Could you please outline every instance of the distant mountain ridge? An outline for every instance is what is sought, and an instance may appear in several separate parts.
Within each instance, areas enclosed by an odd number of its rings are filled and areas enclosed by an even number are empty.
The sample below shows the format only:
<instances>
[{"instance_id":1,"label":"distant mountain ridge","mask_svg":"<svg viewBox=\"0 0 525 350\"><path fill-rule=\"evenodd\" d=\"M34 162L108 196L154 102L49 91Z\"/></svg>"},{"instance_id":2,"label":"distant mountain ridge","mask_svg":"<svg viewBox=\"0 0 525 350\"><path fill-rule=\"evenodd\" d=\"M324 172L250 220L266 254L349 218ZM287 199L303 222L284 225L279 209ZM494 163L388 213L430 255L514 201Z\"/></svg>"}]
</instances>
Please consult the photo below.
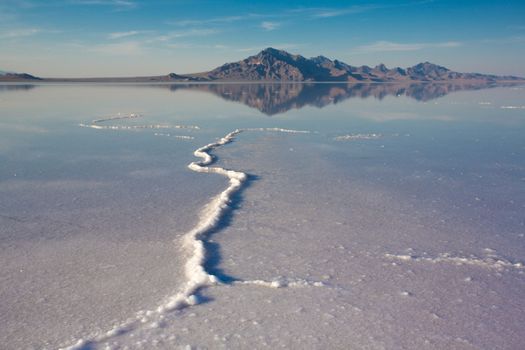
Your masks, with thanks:
<instances>
[{"instance_id":1,"label":"distant mountain ridge","mask_svg":"<svg viewBox=\"0 0 525 350\"><path fill-rule=\"evenodd\" d=\"M456 80L505 81L516 81L525 79L512 76L501 76L473 73L461 73L452 71L444 67L428 62L421 63L405 69L397 67L389 69L383 63L375 67L363 66L352 66L338 60L332 60L323 56L319 56L309 59L299 55L294 55L282 50L268 48L263 50L258 54L237 62L227 63L209 72L201 73L194 76L206 78L213 81L218 80L245 81L276 81L299 82L303 81L352 82L432 82Z\"/></svg>"},{"instance_id":2,"label":"distant mountain ridge","mask_svg":"<svg viewBox=\"0 0 525 350\"><path fill-rule=\"evenodd\" d=\"M365 66L352 66L336 59L332 60L323 56L308 58L272 48L266 48L257 54L236 62L227 63L210 71L192 74L182 74L170 73L166 75L145 77L99 78L39 78L26 73L20 73L0 72L0 81L17 81L40 80L51 82L128 82L208 82L233 81L237 82L248 81L281 82L346 82L351 83L402 82L449 82L462 83L481 82L486 83L509 82L525 82L525 78L513 76L500 76L488 74L455 72L445 67L428 62L424 62L407 68L396 67L389 69L383 63L373 67Z\"/></svg>"},{"instance_id":3,"label":"distant mountain ridge","mask_svg":"<svg viewBox=\"0 0 525 350\"><path fill-rule=\"evenodd\" d=\"M0 70L0 81L8 81L6 82L13 81L37 81L42 79L32 75L25 73L19 73L3 71Z\"/></svg>"}]
</instances>

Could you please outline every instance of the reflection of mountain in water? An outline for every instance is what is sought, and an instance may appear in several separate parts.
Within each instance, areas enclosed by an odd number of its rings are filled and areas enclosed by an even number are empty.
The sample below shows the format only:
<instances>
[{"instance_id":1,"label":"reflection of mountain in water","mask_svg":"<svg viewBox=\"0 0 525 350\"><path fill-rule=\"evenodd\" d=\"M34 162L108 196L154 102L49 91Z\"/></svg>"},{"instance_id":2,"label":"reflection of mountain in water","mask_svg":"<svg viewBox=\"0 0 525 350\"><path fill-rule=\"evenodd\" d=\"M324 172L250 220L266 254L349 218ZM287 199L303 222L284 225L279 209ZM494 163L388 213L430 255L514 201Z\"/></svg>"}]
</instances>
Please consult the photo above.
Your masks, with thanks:
<instances>
[{"instance_id":1,"label":"reflection of mountain in water","mask_svg":"<svg viewBox=\"0 0 525 350\"><path fill-rule=\"evenodd\" d=\"M509 86L501 84L474 83L461 85L444 83L434 84L406 84L402 85L385 83L371 84L296 84L206 84L170 85L170 89L174 90L187 89L210 92L226 100L239 102L256 109L267 115L273 115L286 112L291 109L299 109L305 106L315 106L321 108L331 104L335 104L350 98L362 98L373 97L381 99L389 95L410 97L420 101L426 101L440 97L452 92L463 90L475 90L499 86Z\"/></svg>"},{"instance_id":2,"label":"reflection of mountain in water","mask_svg":"<svg viewBox=\"0 0 525 350\"><path fill-rule=\"evenodd\" d=\"M315 106L319 108L338 103L351 98L366 98L371 97L382 99L389 95L396 96L406 96L419 101L426 101L438 98L453 92L464 90L476 90L497 87L522 85L522 83L486 83L475 82L471 83L415 83L411 84L375 83L350 84L346 83L262 83L190 84L160 84L134 85L148 88L152 87L163 88L168 88L173 91L184 90L204 91L218 96L226 100L238 102L257 109L268 116L286 112L291 109L299 109L306 106ZM35 84L0 84L0 92L11 90L28 90L41 85Z\"/></svg>"},{"instance_id":3,"label":"reflection of mountain in water","mask_svg":"<svg viewBox=\"0 0 525 350\"><path fill-rule=\"evenodd\" d=\"M0 84L0 92L4 91L19 90L28 90L32 89L37 85L29 84L5 84L7 85Z\"/></svg>"}]
</instances>

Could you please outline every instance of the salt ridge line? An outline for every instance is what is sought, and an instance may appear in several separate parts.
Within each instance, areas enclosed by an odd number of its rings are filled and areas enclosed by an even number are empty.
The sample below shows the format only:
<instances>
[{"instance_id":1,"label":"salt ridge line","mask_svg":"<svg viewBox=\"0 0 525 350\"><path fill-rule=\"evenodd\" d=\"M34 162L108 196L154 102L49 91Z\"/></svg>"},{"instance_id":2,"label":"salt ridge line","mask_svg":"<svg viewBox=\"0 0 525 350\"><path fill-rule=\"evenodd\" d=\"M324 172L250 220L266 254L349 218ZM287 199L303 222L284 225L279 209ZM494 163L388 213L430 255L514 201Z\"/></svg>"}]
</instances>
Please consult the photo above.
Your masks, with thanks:
<instances>
[{"instance_id":1,"label":"salt ridge line","mask_svg":"<svg viewBox=\"0 0 525 350\"><path fill-rule=\"evenodd\" d=\"M521 106L508 105L506 106L500 106L501 109L525 109L525 105Z\"/></svg>"},{"instance_id":2,"label":"salt ridge line","mask_svg":"<svg viewBox=\"0 0 525 350\"><path fill-rule=\"evenodd\" d=\"M202 158L202 161L193 162L188 165L188 168L193 171L203 173L216 173L225 176L229 179L229 185L225 190L215 197L204 207L198 224L183 237L184 245L192 250L193 254L184 267L187 280L186 284L182 291L178 293L157 309L158 313L162 313L198 303L195 293L200 289L204 287L214 285L220 283L217 277L208 273L204 267L206 256L206 252L203 237L208 232L216 227L228 206L232 196L241 188L247 177L245 173L226 169L219 167L207 167L213 162L213 158L209 152L213 149L222 146L231 142L236 135L242 132L243 130L237 129L214 143L209 144L199 148L194 152L195 157Z\"/></svg>"},{"instance_id":3,"label":"salt ridge line","mask_svg":"<svg viewBox=\"0 0 525 350\"><path fill-rule=\"evenodd\" d=\"M105 126L107 125L86 124L80 123L79 126L88 128L97 129L121 130L149 129L199 129L198 126L174 125L153 124L151 125L135 125L131 126L117 125L111 125Z\"/></svg>"},{"instance_id":4,"label":"salt ridge line","mask_svg":"<svg viewBox=\"0 0 525 350\"><path fill-rule=\"evenodd\" d=\"M154 136L169 137L173 137L178 139L187 140L193 140L194 138L193 136L183 135L172 135L169 133L154 133Z\"/></svg>"},{"instance_id":5,"label":"salt ridge line","mask_svg":"<svg viewBox=\"0 0 525 350\"><path fill-rule=\"evenodd\" d=\"M236 281L232 283L242 285L254 285L271 288L283 288L292 287L296 288L309 287L328 287L325 283L318 281L310 281L303 279L295 279L280 278L273 280L269 281L261 280L252 280ZM338 288L330 287L330 289L340 289Z\"/></svg>"},{"instance_id":6,"label":"salt ridge line","mask_svg":"<svg viewBox=\"0 0 525 350\"><path fill-rule=\"evenodd\" d=\"M146 129L194 129L196 130L201 129L197 126L193 125L178 125L162 124L140 125L132 125L128 126L124 125L98 125L105 122L118 120L129 119L135 119L143 117L139 114L132 113L128 115L120 115L120 112L117 116L92 120L90 124L80 123L79 126L88 128L97 129L123 130Z\"/></svg>"},{"instance_id":7,"label":"salt ridge line","mask_svg":"<svg viewBox=\"0 0 525 350\"><path fill-rule=\"evenodd\" d=\"M271 131L289 133L307 134L311 131L276 128L253 128L249 129L236 129L220 139L216 142L208 144L194 151L194 155L203 160L191 163L187 166L192 171L204 173L216 173L229 178L229 185L225 190L211 200L202 210L198 224L183 237L183 244L194 252L185 265L185 272L187 280L181 291L170 297L154 311L146 311L142 310L136 313L135 317L127 320L102 335L94 335L89 339L79 339L72 345L60 349L67 350L81 350L94 345L104 343L115 337L136 329L145 324L155 325L164 318L167 312L198 304L199 300L195 294L202 288L220 284L220 280L215 276L207 272L204 267L206 260L206 250L204 244L204 236L217 226L225 211L229 209L229 204L233 195L240 190L247 177L246 173L217 167L208 167L215 160L209 152L216 148L232 142L235 136L245 131ZM236 281L235 284L254 285L272 288L280 288L325 287L324 282L314 282L301 279L288 279L280 278L272 281L257 280L249 281Z\"/></svg>"},{"instance_id":8,"label":"salt ridge line","mask_svg":"<svg viewBox=\"0 0 525 350\"><path fill-rule=\"evenodd\" d=\"M483 268L499 270L510 269L525 270L525 265L521 262L512 262L508 260L492 254L484 258L473 256L466 257L454 256L448 253L442 253L435 257L420 256L405 254L406 255L398 254L385 254L385 258L411 262L445 263L454 264L459 266L466 265L482 267Z\"/></svg>"},{"instance_id":9,"label":"salt ridge line","mask_svg":"<svg viewBox=\"0 0 525 350\"><path fill-rule=\"evenodd\" d=\"M194 151L194 155L203 160L190 163L187 167L195 172L216 173L229 177L229 186L222 192L211 200L203 209L198 224L183 237L183 242L185 246L192 250L192 255L185 265L185 273L187 280L181 291L170 297L154 311L139 312L137 316L143 313L147 316L137 320L129 320L105 333L90 340L81 339L71 346L64 350L80 350L95 343L101 343L136 328L142 323L146 323L150 321L149 317L154 316L160 317L167 312L197 304L199 300L195 294L199 289L220 283L217 277L208 273L204 267L206 251L201 237L216 226L228 206L231 196L241 188L242 184L246 179L246 174L218 167L207 167L213 162L213 158L208 152L215 148L231 142L235 136L242 131L237 129L216 142L201 147Z\"/></svg>"},{"instance_id":10,"label":"salt ridge line","mask_svg":"<svg viewBox=\"0 0 525 350\"><path fill-rule=\"evenodd\" d=\"M255 128L250 129L236 129L217 141L199 148L193 154L203 160L190 163L187 167L193 171L203 173L216 173L229 178L229 186L206 205L201 213L201 219L197 225L184 236L184 244L193 250L193 254L186 264L185 271L188 281L183 291L169 299L167 303L159 307L157 311L161 313L165 311L169 311L198 303L197 297L194 295L199 289L220 283L217 277L208 273L204 267L206 260L206 252L203 237L210 231L215 228L229 206L232 196L241 189L247 178L245 173L238 171L230 170L220 167L208 167L215 160L209 152L214 149L232 142L236 135L246 131L274 131L290 133L309 133L309 131L274 128ZM265 285L274 287L280 282L252 281L243 281L247 284ZM306 283L290 283L286 286L303 285ZM281 286L285 286L284 282Z\"/></svg>"},{"instance_id":11,"label":"salt ridge line","mask_svg":"<svg viewBox=\"0 0 525 350\"><path fill-rule=\"evenodd\" d=\"M287 133L304 134L310 134L311 132L312 131L304 130L285 129L281 128L246 128L241 130L242 131L267 131L271 132L271 131Z\"/></svg>"},{"instance_id":12,"label":"salt ridge line","mask_svg":"<svg viewBox=\"0 0 525 350\"><path fill-rule=\"evenodd\" d=\"M132 113L128 115L121 115L120 111L115 117L110 117L92 120L92 124L96 124L108 121L118 120L125 119L130 119L141 118L142 116L141 114L133 113Z\"/></svg>"},{"instance_id":13,"label":"salt ridge line","mask_svg":"<svg viewBox=\"0 0 525 350\"><path fill-rule=\"evenodd\" d=\"M336 141L347 141L363 139L367 140L372 139L378 139L382 137L382 134L372 133L368 133L370 134L350 134L339 136L334 137L335 142Z\"/></svg>"}]
</instances>

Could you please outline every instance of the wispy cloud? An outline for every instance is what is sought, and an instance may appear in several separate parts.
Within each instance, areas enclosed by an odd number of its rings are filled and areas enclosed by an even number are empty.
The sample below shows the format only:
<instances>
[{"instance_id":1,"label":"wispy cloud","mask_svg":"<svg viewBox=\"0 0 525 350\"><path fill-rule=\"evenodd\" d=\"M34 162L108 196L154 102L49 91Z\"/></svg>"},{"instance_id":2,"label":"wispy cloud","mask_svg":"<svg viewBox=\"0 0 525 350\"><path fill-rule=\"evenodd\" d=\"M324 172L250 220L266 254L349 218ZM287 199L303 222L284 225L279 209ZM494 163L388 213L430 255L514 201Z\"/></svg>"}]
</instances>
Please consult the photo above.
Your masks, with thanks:
<instances>
[{"instance_id":1,"label":"wispy cloud","mask_svg":"<svg viewBox=\"0 0 525 350\"><path fill-rule=\"evenodd\" d=\"M287 50L295 49L306 46L308 44L294 43L282 43L280 44L263 44L255 46L249 47L237 48L233 49L234 51L241 52L259 52L262 48L271 47L278 49Z\"/></svg>"},{"instance_id":2,"label":"wispy cloud","mask_svg":"<svg viewBox=\"0 0 525 350\"><path fill-rule=\"evenodd\" d=\"M135 1L129 0L69 0L69 3L76 5L84 5L107 6L115 8L117 10L128 10L136 8L139 5Z\"/></svg>"},{"instance_id":3,"label":"wispy cloud","mask_svg":"<svg viewBox=\"0 0 525 350\"><path fill-rule=\"evenodd\" d=\"M89 48L89 51L106 55L138 55L143 53L144 51L143 47L141 43L137 41L128 41L124 42L96 45Z\"/></svg>"},{"instance_id":4,"label":"wispy cloud","mask_svg":"<svg viewBox=\"0 0 525 350\"><path fill-rule=\"evenodd\" d=\"M433 43L400 43L385 41L377 41L377 42L370 44L359 46L354 49L353 52L358 53L388 52L399 51L416 51L429 48L452 48L462 46L462 43L454 41L443 42Z\"/></svg>"},{"instance_id":5,"label":"wispy cloud","mask_svg":"<svg viewBox=\"0 0 525 350\"><path fill-rule=\"evenodd\" d=\"M25 0L3 0L2 3L12 9L14 8L25 9L29 9L37 7L41 4L36 3L35 1Z\"/></svg>"},{"instance_id":6,"label":"wispy cloud","mask_svg":"<svg viewBox=\"0 0 525 350\"><path fill-rule=\"evenodd\" d=\"M187 43L169 43L171 44L166 44L166 47L174 49L213 49L222 50L229 49L229 46L224 45L220 44L208 45L201 44Z\"/></svg>"},{"instance_id":7,"label":"wispy cloud","mask_svg":"<svg viewBox=\"0 0 525 350\"><path fill-rule=\"evenodd\" d=\"M402 7L423 5L434 2L436 0L418 0L420 1L394 2L389 2L382 4L376 4L358 5L343 7L334 7L330 8L324 7L305 7L292 9L287 12L299 14L310 16L310 18L317 19L329 18L362 13L376 10L397 8Z\"/></svg>"},{"instance_id":8,"label":"wispy cloud","mask_svg":"<svg viewBox=\"0 0 525 350\"><path fill-rule=\"evenodd\" d=\"M246 13L239 15L218 17L195 19L186 19L172 20L165 22L170 25L175 25L183 27L197 26L216 25L221 25L230 24L236 22L247 21L247 22L251 21L268 19L287 18L297 16L300 14L287 11L277 13Z\"/></svg>"},{"instance_id":9,"label":"wispy cloud","mask_svg":"<svg viewBox=\"0 0 525 350\"><path fill-rule=\"evenodd\" d=\"M108 55L137 55L145 53L146 49L158 48L160 47L180 49L201 48L212 48L216 49L221 48L221 45L205 45L194 42L190 43L182 42L175 42L179 39L198 37L203 37L216 34L220 31L214 29L192 28L191 29L161 33L153 31L143 30L134 30L119 32L115 32L107 34L108 40L119 40L118 42L110 41L106 43L93 46L87 48L89 51ZM85 44L80 43L83 48Z\"/></svg>"},{"instance_id":10,"label":"wispy cloud","mask_svg":"<svg viewBox=\"0 0 525 350\"><path fill-rule=\"evenodd\" d=\"M188 29L190 30L178 31L170 32L156 37L151 40L154 41L166 41L180 38L189 37L206 36L213 35L219 33L219 30L215 29Z\"/></svg>"},{"instance_id":11,"label":"wispy cloud","mask_svg":"<svg viewBox=\"0 0 525 350\"><path fill-rule=\"evenodd\" d=\"M134 31L118 32L110 33L108 36L109 39L118 39L122 38L136 35L141 33L141 31L132 30Z\"/></svg>"},{"instance_id":12,"label":"wispy cloud","mask_svg":"<svg viewBox=\"0 0 525 350\"><path fill-rule=\"evenodd\" d=\"M517 44L525 42L525 36L517 35L513 36L497 38L489 38L476 41L477 42L485 44Z\"/></svg>"},{"instance_id":13,"label":"wispy cloud","mask_svg":"<svg viewBox=\"0 0 525 350\"><path fill-rule=\"evenodd\" d=\"M170 21L167 23L169 24L181 26L197 26L209 24L228 23L239 21L245 18L245 16L227 16L223 17L220 17L204 19L190 19Z\"/></svg>"},{"instance_id":14,"label":"wispy cloud","mask_svg":"<svg viewBox=\"0 0 525 350\"><path fill-rule=\"evenodd\" d=\"M382 6L374 5L364 5L360 6L353 6L345 8L339 9L313 9L312 13L312 17L317 18L328 18L341 16L345 15L361 13L377 9L382 8Z\"/></svg>"},{"instance_id":15,"label":"wispy cloud","mask_svg":"<svg viewBox=\"0 0 525 350\"><path fill-rule=\"evenodd\" d=\"M360 13L376 9L389 7L385 5L357 5L355 6L340 8L310 7L293 8L276 13L247 13L240 15L218 17L195 19L187 19L173 20L166 22L167 24L181 26L204 26L212 24L219 25L242 21L266 20L260 23L260 27L266 30L274 30L280 26L280 23L272 20L285 18L285 19L324 18L334 17L343 15Z\"/></svg>"},{"instance_id":16,"label":"wispy cloud","mask_svg":"<svg viewBox=\"0 0 525 350\"><path fill-rule=\"evenodd\" d=\"M42 30L38 28L21 28L19 29L13 29L5 31L0 31L0 38L3 39L12 39L21 37L25 37L35 35L42 32Z\"/></svg>"},{"instance_id":17,"label":"wispy cloud","mask_svg":"<svg viewBox=\"0 0 525 350\"><path fill-rule=\"evenodd\" d=\"M267 31L272 31L280 27L281 25L281 23L268 21L263 21L262 23L261 21L260 27Z\"/></svg>"}]
</instances>

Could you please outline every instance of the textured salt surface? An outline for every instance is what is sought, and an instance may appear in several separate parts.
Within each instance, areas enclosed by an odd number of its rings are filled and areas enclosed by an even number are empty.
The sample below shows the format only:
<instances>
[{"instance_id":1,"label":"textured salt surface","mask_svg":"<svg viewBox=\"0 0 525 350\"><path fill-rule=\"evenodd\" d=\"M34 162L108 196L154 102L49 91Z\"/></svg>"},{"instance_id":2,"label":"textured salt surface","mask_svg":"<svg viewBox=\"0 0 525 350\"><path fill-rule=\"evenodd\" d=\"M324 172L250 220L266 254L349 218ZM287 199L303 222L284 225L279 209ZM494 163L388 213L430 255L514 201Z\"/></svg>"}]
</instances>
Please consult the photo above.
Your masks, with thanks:
<instances>
[{"instance_id":1,"label":"textured salt surface","mask_svg":"<svg viewBox=\"0 0 525 350\"><path fill-rule=\"evenodd\" d=\"M219 169L230 167L261 175L243 194L242 204L233 214L232 223L214 235L212 241L220 246L220 270L212 270L219 279L233 278L232 282L215 285L200 291L198 301L211 301L170 312L131 331L97 343L97 347L164 348L191 346L198 348L346 348L350 344L358 348L408 348L412 349L483 348L518 348L523 341L519 325L525 321L522 311L525 306L520 296L525 286L521 265L513 260L508 260L492 249L478 249L487 242L463 242L454 237L475 223L453 222L445 227L420 226L438 221L441 214L423 201L416 201L420 211L415 212L408 198L392 189L379 188L377 180L371 179L373 186L354 174L351 178L342 158L332 159L317 148L320 144L309 138L307 142L270 133L247 134L235 132L239 141L228 147L217 149ZM453 246L458 250L483 252L477 257L472 254L438 253L449 250ZM391 255L387 251L424 251L429 251L422 260L416 253ZM355 161L361 169L366 160ZM484 240L482 234L472 238ZM325 180L320 185L319 175ZM199 154L205 161L209 157Z\"/></svg>"},{"instance_id":2,"label":"textured salt surface","mask_svg":"<svg viewBox=\"0 0 525 350\"><path fill-rule=\"evenodd\" d=\"M0 341L5 349L36 348L55 348L71 339L94 336L124 322L140 310L155 307L162 298L175 292L184 280L185 251L175 244L168 244L192 227L194 215L207 200L209 195L224 186L220 179L196 179L184 166L191 158L192 145L165 139L155 138L146 130L142 133L96 133L71 126L63 132L46 124L46 132L25 141L32 146L12 158L3 154L2 180L0 186L1 205L0 226L0 240L2 273L0 314L1 322Z\"/></svg>"},{"instance_id":3,"label":"textured salt surface","mask_svg":"<svg viewBox=\"0 0 525 350\"><path fill-rule=\"evenodd\" d=\"M197 149L193 154L203 160L190 163L187 168L200 173L214 173L224 176L229 179L229 186L206 205L201 212L198 224L183 237L183 245L191 252L185 266L186 281L179 292L169 297L158 306L156 310L146 311L140 310L135 317L102 334L89 339L77 339L73 345L65 347L64 349L81 349L111 342L112 338L135 332L145 324L147 329L156 328L162 323L167 314L181 308L198 304L199 300L198 292L202 289L221 283L220 279L206 271L205 266L207 255L205 245L206 235L211 231L217 228L226 211L231 210L229 206L231 199L241 188L247 177L245 173L218 167L209 167L215 161L210 152L233 141L235 136L245 131L274 132L297 134L309 134L310 131L275 128L250 128L234 130L218 140ZM254 285L272 288L317 287L324 287L324 282L314 282L303 279L290 279L279 277L269 281L257 280L236 281L235 284ZM132 114L128 116L103 119L94 121L93 124L104 121L137 118L137 115ZM115 129L119 126L111 126L110 129Z\"/></svg>"},{"instance_id":4,"label":"textured salt surface","mask_svg":"<svg viewBox=\"0 0 525 350\"><path fill-rule=\"evenodd\" d=\"M19 113L12 117L18 141L3 131L0 154L21 150L11 158L30 159L32 167L7 157L0 172L2 239L2 274L8 278L1 285L0 339L7 349L74 347L83 349L220 348L398 348L419 349L494 348L517 349L523 346L524 301L523 180L523 124L519 110L502 119L503 110L480 107L479 101L491 101L492 105L519 106L520 98L503 99L492 92L477 92L461 100L440 100L439 104L414 104L388 98L379 103L358 99L323 110L309 109L264 119L237 105L220 106L212 100L184 105L190 94L166 96L142 90L113 88L113 95L100 86L100 92L97 116L125 105L132 110L147 110L146 119L163 114L163 118L141 126L205 125L203 129L186 129L183 136L143 127L131 132L95 132L85 128L64 129L59 158L46 156L56 142L33 143L33 139L56 138L53 128L79 124L66 118L53 124L32 121L26 129L14 122L32 113ZM373 132L382 135L412 135L408 137L383 137L380 142L364 138L357 142L335 142L334 135L369 135ZM96 121L96 126L130 126L143 119L125 117L122 121ZM197 105L190 122L172 118L174 104L184 112ZM42 88L42 110L53 104L52 88ZM198 162L191 156L196 147L227 133L217 141L197 149ZM203 105L210 105L209 118L199 114ZM23 258L41 268L21 263ZM61 157L75 165L67 167ZM34 149L21 147L24 141ZM196 172L186 169L188 162Z\"/></svg>"}]
</instances>

